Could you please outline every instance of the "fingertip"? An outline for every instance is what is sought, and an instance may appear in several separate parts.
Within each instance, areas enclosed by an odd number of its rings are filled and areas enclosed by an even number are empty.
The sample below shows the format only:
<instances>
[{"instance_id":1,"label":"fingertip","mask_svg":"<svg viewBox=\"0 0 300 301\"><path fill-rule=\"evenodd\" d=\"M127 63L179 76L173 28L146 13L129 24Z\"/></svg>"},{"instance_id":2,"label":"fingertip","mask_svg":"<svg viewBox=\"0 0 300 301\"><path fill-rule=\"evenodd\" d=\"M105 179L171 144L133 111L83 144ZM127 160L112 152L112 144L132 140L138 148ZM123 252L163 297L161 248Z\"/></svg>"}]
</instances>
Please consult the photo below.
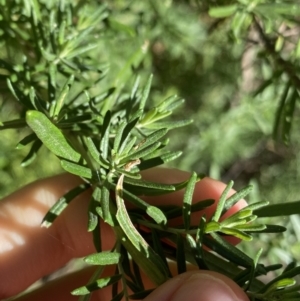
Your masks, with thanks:
<instances>
[{"instance_id":1,"label":"fingertip","mask_svg":"<svg viewBox=\"0 0 300 301\"><path fill-rule=\"evenodd\" d=\"M180 301L184 300L195 301L213 301L217 300L228 301L250 301L245 293L235 282L223 275L210 271L194 271L185 273L171 279L158 288L143 301Z\"/></svg>"}]
</instances>

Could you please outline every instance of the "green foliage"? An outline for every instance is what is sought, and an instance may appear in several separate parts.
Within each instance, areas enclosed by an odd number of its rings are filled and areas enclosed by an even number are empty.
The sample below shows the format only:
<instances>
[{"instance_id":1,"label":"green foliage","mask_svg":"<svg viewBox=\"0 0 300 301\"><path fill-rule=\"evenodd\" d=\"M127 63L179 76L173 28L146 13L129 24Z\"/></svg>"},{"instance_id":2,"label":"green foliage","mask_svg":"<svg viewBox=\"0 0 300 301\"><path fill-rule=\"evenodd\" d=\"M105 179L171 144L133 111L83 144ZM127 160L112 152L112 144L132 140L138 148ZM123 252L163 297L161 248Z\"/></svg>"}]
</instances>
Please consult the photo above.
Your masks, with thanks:
<instances>
[{"instance_id":1,"label":"green foliage","mask_svg":"<svg viewBox=\"0 0 300 301\"><path fill-rule=\"evenodd\" d=\"M258 200L225 219L224 214L241 199L245 198L254 186L248 185L230 197L226 197L236 176L229 172L234 160L246 160L255 156L262 149L283 149L282 143L295 145L293 150L298 151L297 132L291 125L297 123L300 43L295 34L289 35L289 31L299 32L299 6L294 1L155 1L82 1L42 0L36 1L0 0L1 43L0 58L0 83L2 98L0 130L4 147L8 150L6 129L14 129L14 143L20 151L30 146L28 155L20 154L24 161L14 158L10 164L0 156L0 164L10 169L17 160L29 170L40 157L51 157L63 170L81 177L86 182L61 197L45 216L42 226L49 227L75 197L89 188L93 189L88 212L88 231L92 232L97 253L84 258L86 263L100 266L92 279L71 294L81 296L79 300L87 300L93 291L112 285L112 300L143 298L152 291L145 290L140 274L140 268L158 286L170 277L168 260L176 261L178 273L186 272L188 262L202 269L216 270L230 277L243 288L252 301L300 300L299 289L294 279L300 272L296 265L290 266L276 275L274 279L265 284L257 278L282 267L260 263L261 249L251 257L225 239L232 236L245 241L252 241L260 233L279 233L285 230L283 226L270 225L264 221L256 222L260 217L291 215L298 202L288 206ZM191 214L213 205L213 199L191 204L196 183L201 180L200 171L229 181L211 218L202 216L198 225L191 225ZM141 171L173 161L181 155L186 150L179 166L196 170L186 182L166 184L144 181L141 176ZM185 188L181 207L153 206L141 199L140 195L157 196ZM107 223L115 233L116 243L111 252L103 252L100 234L100 221ZM105 265L116 265L115 274L101 279ZM184 223L180 226L170 226L167 221L180 216ZM135 209L129 211L123 199L133 204ZM194 121L194 127L188 130L180 129ZM241 183L248 182L249 175L244 174ZM186 104L182 98L170 94L180 94L187 98ZM245 71L244 64L250 67L250 75ZM169 136L174 144L169 148ZM10 119L5 110L11 110Z\"/></svg>"}]
</instances>

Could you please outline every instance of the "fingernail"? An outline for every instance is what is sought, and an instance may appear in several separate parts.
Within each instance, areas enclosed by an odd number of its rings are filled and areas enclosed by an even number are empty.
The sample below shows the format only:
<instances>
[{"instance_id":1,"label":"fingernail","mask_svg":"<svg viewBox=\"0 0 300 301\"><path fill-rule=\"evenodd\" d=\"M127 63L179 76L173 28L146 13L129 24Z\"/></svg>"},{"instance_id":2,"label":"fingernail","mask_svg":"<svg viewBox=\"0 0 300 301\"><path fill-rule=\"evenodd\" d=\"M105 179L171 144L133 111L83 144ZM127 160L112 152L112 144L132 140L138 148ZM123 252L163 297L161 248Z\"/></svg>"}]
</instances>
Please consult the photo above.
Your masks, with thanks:
<instances>
[{"instance_id":1,"label":"fingernail","mask_svg":"<svg viewBox=\"0 0 300 301\"><path fill-rule=\"evenodd\" d=\"M156 300L163 301L182 301L186 300L193 301L214 301L218 300L227 301L244 301L248 299L245 293L233 281L230 285L226 282L232 282L224 276L215 273L199 272L192 272L190 273L182 274L182 276L178 276L172 279L160 287L150 295L143 301L152 301ZM225 283L222 278L227 279ZM215 275L219 275L216 278Z\"/></svg>"}]
</instances>

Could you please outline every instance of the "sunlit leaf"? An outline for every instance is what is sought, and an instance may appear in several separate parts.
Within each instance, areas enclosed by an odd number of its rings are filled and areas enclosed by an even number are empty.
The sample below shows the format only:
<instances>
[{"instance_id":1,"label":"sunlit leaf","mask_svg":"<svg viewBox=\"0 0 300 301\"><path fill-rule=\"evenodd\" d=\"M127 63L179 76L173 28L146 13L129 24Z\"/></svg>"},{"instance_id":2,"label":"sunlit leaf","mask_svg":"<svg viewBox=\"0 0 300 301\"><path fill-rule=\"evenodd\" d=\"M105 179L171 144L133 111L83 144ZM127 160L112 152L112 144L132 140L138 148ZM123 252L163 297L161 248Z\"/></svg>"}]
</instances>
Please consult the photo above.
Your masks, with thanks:
<instances>
[{"instance_id":1,"label":"sunlit leaf","mask_svg":"<svg viewBox=\"0 0 300 301\"><path fill-rule=\"evenodd\" d=\"M80 154L72 148L63 134L44 114L37 111L27 111L26 116L26 122L48 149L58 156L75 162L78 162L80 158Z\"/></svg>"},{"instance_id":2,"label":"sunlit leaf","mask_svg":"<svg viewBox=\"0 0 300 301\"><path fill-rule=\"evenodd\" d=\"M248 185L235 193L227 199L224 206L224 210L228 210L229 209L234 205L240 200L242 199L252 191L253 187L252 185Z\"/></svg>"},{"instance_id":3,"label":"sunlit leaf","mask_svg":"<svg viewBox=\"0 0 300 301\"><path fill-rule=\"evenodd\" d=\"M117 264L120 260L120 254L115 252L101 252L99 253L91 254L85 257L84 260L87 263L93 265L110 265Z\"/></svg>"}]
</instances>

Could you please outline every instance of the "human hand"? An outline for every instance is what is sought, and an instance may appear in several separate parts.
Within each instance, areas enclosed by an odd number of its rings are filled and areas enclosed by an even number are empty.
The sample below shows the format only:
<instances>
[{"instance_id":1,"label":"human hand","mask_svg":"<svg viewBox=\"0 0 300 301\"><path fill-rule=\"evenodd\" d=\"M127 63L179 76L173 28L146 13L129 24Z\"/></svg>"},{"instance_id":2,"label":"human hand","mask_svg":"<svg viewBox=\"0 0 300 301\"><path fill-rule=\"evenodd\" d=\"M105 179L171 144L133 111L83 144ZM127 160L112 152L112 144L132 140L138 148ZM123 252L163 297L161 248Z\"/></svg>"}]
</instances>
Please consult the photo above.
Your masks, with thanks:
<instances>
[{"instance_id":1,"label":"human hand","mask_svg":"<svg viewBox=\"0 0 300 301\"><path fill-rule=\"evenodd\" d=\"M92 235L86 231L87 219L87 210L90 192L89 190L74 199L49 229L40 227L42 219L51 206L63 195L71 189L81 183L80 179L67 173L50 178L37 181L27 186L7 197L0 203L0 300L16 295L38 279L53 272L66 264L69 260L96 252L93 243ZM175 301L179 300L200 301L244 301L248 300L246 295L232 280L216 272L195 270L174 277L159 287L143 301ZM90 267L53 281L30 293L17 299L21 301L51 301L63 301L75 300L79 298L71 295L70 291L87 283L93 272L95 267ZM206 178L196 184L193 200L197 201L210 198L218 199L225 187L223 183ZM143 173L144 178L158 182L171 183L179 182L187 179L190 175L184 171L165 169L153 169ZM182 204L183 190L171 194L155 197L146 197L147 201L154 205L170 203L177 205ZM114 243L114 236L110 227L104 222L101 226L103 246L104 251L111 249ZM94 292L91 301L110 301L111 287ZM245 205L244 201L240 201L225 214L231 215ZM214 212L215 204L210 207L205 212L208 217ZM194 214L191 219L197 224L200 215Z\"/></svg>"}]
</instances>

